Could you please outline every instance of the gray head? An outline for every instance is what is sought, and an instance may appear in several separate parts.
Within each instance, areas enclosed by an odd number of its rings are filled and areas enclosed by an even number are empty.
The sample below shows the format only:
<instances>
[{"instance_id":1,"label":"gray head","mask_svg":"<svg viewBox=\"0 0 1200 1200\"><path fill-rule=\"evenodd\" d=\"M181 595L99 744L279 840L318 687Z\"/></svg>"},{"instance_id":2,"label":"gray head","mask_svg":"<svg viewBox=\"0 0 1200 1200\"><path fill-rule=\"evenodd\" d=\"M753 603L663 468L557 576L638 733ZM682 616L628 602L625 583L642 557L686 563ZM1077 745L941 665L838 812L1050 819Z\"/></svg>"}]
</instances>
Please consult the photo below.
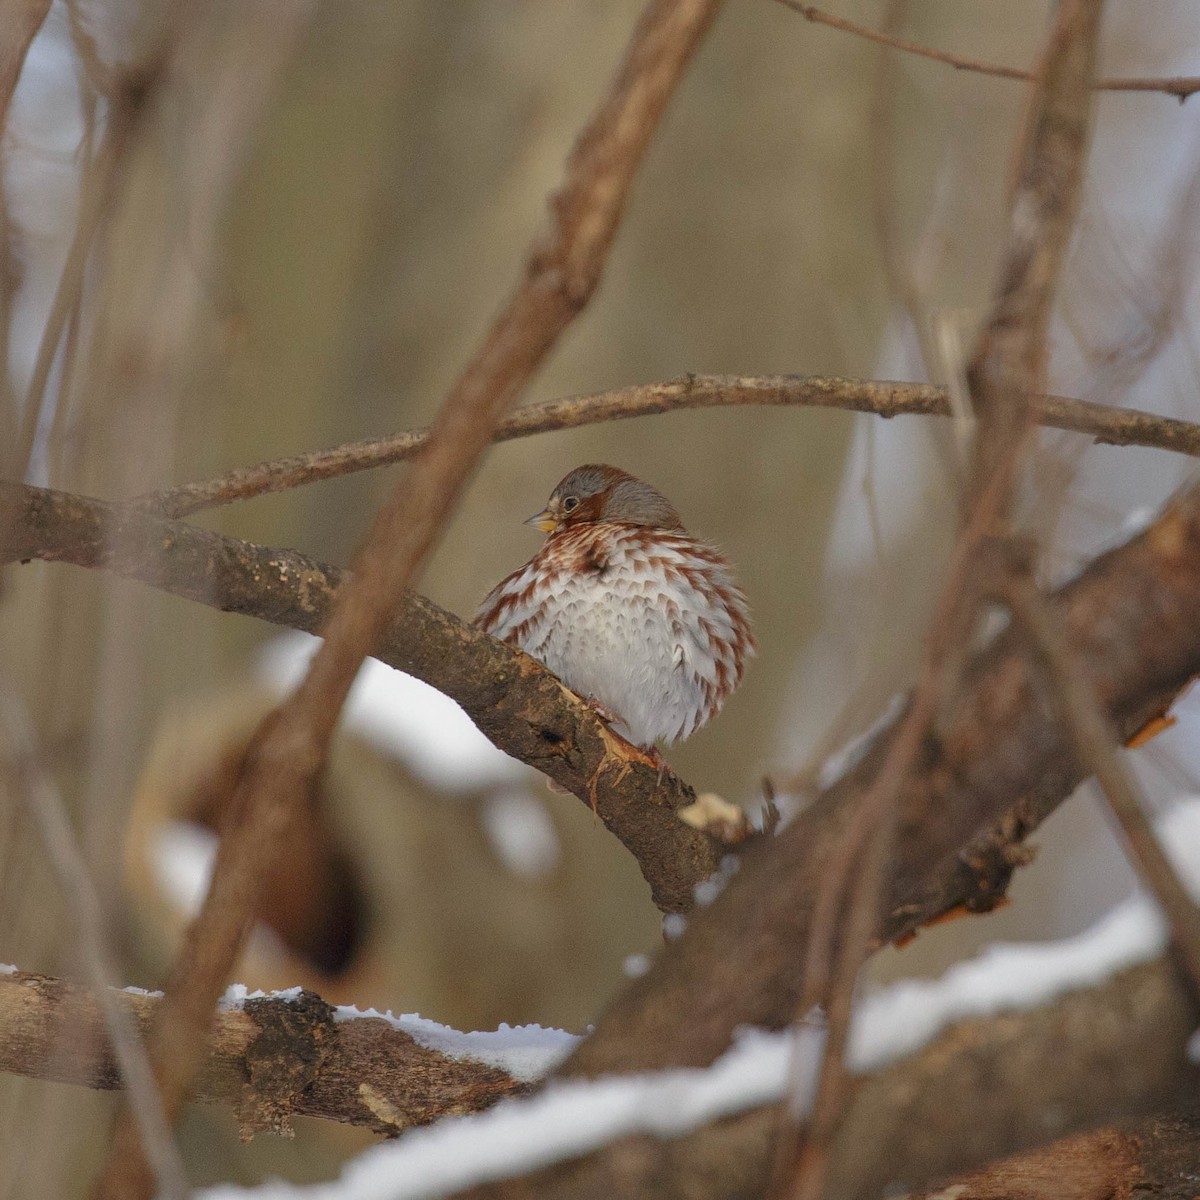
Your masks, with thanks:
<instances>
[{"instance_id":1,"label":"gray head","mask_svg":"<svg viewBox=\"0 0 1200 1200\"><path fill-rule=\"evenodd\" d=\"M573 525L609 521L669 530L682 530L683 526L678 513L662 494L650 485L617 468L608 465L590 464L575 468L555 487L545 508L526 522L546 532L555 532Z\"/></svg>"}]
</instances>

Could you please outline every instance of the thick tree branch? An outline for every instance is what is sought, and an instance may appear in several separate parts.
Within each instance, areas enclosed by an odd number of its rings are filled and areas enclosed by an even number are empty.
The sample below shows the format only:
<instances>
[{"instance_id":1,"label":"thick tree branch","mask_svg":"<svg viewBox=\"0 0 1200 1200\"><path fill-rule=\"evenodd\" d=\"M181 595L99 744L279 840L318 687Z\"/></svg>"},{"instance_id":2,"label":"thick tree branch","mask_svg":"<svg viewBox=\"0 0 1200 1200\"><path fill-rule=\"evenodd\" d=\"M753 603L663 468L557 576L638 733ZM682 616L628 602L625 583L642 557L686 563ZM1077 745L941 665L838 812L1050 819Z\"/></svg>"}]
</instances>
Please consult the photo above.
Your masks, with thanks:
<instances>
[{"instance_id":1,"label":"thick tree branch","mask_svg":"<svg viewBox=\"0 0 1200 1200\"><path fill-rule=\"evenodd\" d=\"M782 4L811 22L850 33L896 50L942 63L956 69L1029 83L1035 78L1035 73L1024 69L986 62L942 51L868 27L796 0L777 0ZM1092 85L1096 90L1163 93L1183 101L1200 89L1200 77L1162 77L1158 78L1115 78L1098 80Z\"/></svg>"},{"instance_id":2,"label":"thick tree branch","mask_svg":"<svg viewBox=\"0 0 1200 1200\"><path fill-rule=\"evenodd\" d=\"M192 1098L198 1102L232 1104L245 1134L286 1128L291 1116L313 1116L390 1134L446 1116L477 1111L504 1097L525 1092L529 1086L499 1068L471 1059L453 1059L422 1045L385 1018L362 1017L338 1022L330 1005L309 991L293 999L261 998L218 1010ZM106 1090L123 1086L106 1029L103 1007L90 989L31 973L0 974L0 1071ZM109 989L109 995L145 1037L163 1003L161 995Z\"/></svg>"},{"instance_id":3,"label":"thick tree branch","mask_svg":"<svg viewBox=\"0 0 1200 1200\"><path fill-rule=\"evenodd\" d=\"M1165 957L1131 969L1098 987L1068 994L1038 1008L960 1022L909 1057L854 1081L829 1164L830 1191L849 1200L876 1196L893 1183L913 1188L1099 1125L1136 1120L1194 1100L1197 1074L1185 1054L1200 1008L1175 965ZM312 1116L392 1134L440 1117L475 1112L530 1087L494 1066L429 1050L383 1017L337 1021L329 1004L306 991L293 999L265 998L218 1010L193 1100L232 1105L245 1133L285 1129L293 1116ZM709 1124L675 1139L627 1136L579 1158L464 1192L473 1198L654 1196L659 1199L760 1197L767 1183L778 1105L769 1105ZM90 990L36 974L0 974L0 1070L92 1088L111 1089L121 1086L100 1006ZM113 991L124 1012L145 1033L163 1000L155 994Z\"/></svg>"},{"instance_id":4,"label":"thick tree branch","mask_svg":"<svg viewBox=\"0 0 1200 1200\"><path fill-rule=\"evenodd\" d=\"M879 736L862 760L779 835L750 844L735 875L713 905L692 915L686 935L668 945L647 974L624 989L564 1069L571 1075L709 1063L725 1049L737 1025L783 1026L792 1019L806 980L798 947L807 943L821 866L839 843L887 755L894 728ZM901 791L893 876L878 937L896 940L957 905L986 911L1002 896L1014 866L1027 859L1019 842L1080 783L1083 773L1017 633L1008 629L967 663L954 701L925 742L917 768ZM1073 653L1119 733L1128 738L1172 699L1200 669L1200 485L1183 492L1148 531L1099 558L1050 600Z\"/></svg>"},{"instance_id":5,"label":"thick tree branch","mask_svg":"<svg viewBox=\"0 0 1200 1200\"><path fill-rule=\"evenodd\" d=\"M1200 1115L1191 1103L1186 1110L1173 1111L1135 1122L1074 1135L1038 1149L997 1161L967 1176L957 1176L948 1187L939 1182L932 1191L910 1194L908 1200L989 1200L1111 1200L1118 1197L1152 1197L1156 1200L1196 1200L1195 1177L1200 1161Z\"/></svg>"},{"instance_id":6,"label":"thick tree branch","mask_svg":"<svg viewBox=\"0 0 1200 1200\"><path fill-rule=\"evenodd\" d=\"M696 800L693 791L668 770L659 782L657 767L613 733L540 663L469 626L420 595L409 592L401 596L394 621L374 656L419 678L455 699L494 743L509 754L537 768L590 805L639 862L655 903L664 911L681 912L693 907L693 886L714 872L726 845L678 819L676 812ZM195 602L313 633L321 628L345 573L292 550L257 546L178 522L72 494L0 482L0 510L11 513L11 538L0 562L34 558L108 570Z\"/></svg>"},{"instance_id":7,"label":"thick tree branch","mask_svg":"<svg viewBox=\"0 0 1200 1200\"><path fill-rule=\"evenodd\" d=\"M1187 1061L1186 1046L1200 1016L1200 1009L1171 962L1161 959L1125 972L1103 986L1070 994L1034 1010L959 1023L911 1057L854 1082L828 1165L828 1193L842 1200L865 1200L918 1187L1007 1154L1045 1144L1074 1131L1144 1117L1194 1100L1198 1073ZM457 1200L608 1200L613 1196L654 1196L656 1200L750 1200L764 1195L779 1112L774 1104L711 1124L676 1139L627 1136L583 1157L460 1193Z\"/></svg>"},{"instance_id":8,"label":"thick tree branch","mask_svg":"<svg viewBox=\"0 0 1200 1200\"><path fill-rule=\"evenodd\" d=\"M712 407L761 406L831 408L890 417L905 415L952 415L947 389L933 385L820 376L687 375L667 382L640 385L524 406L503 419L492 434L496 442L596 423ZM261 462L209 480L187 483L137 497L139 507L179 518L204 509L411 459L426 442L428 430L415 430ZM1066 397L1040 396L1031 400L1034 419L1043 426L1086 434L1102 444L1147 446L1200 457L1200 424Z\"/></svg>"}]
</instances>

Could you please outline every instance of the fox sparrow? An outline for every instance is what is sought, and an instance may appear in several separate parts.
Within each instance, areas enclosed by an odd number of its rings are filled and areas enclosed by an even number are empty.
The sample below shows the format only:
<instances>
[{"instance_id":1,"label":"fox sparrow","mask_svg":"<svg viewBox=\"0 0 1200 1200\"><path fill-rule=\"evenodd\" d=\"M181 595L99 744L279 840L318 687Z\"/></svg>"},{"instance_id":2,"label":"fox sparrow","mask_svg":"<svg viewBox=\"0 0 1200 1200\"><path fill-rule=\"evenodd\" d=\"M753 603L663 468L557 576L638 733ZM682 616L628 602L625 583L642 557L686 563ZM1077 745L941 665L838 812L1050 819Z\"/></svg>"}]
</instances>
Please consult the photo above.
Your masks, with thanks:
<instances>
[{"instance_id":1,"label":"fox sparrow","mask_svg":"<svg viewBox=\"0 0 1200 1200\"><path fill-rule=\"evenodd\" d=\"M669 744L686 737L713 717L742 679L745 663L755 650L744 596L733 580L730 565L716 549L688 535L672 505L655 488L610 465L585 465L573 470L555 487L545 508L527 521L550 535L534 558L502 581L482 602L476 623L491 635L517 646L547 665L565 684L592 704L622 737L653 754L656 741Z\"/></svg>"}]
</instances>

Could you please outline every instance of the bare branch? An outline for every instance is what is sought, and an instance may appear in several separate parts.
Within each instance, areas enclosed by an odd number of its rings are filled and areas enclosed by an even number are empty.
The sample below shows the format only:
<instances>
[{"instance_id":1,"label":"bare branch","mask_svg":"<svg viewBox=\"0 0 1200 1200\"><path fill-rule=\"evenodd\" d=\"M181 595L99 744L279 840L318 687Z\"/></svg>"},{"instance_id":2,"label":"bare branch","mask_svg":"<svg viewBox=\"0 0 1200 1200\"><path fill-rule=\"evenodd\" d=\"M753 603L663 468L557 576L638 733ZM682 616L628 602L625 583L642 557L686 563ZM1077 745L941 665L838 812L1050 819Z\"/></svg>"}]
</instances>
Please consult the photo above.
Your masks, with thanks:
<instances>
[{"instance_id":1,"label":"bare branch","mask_svg":"<svg viewBox=\"0 0 1200 1200\"><path fill-rule=\"evenodd\" d=\"M218 1009L192 1098L199 1103L233 1105L245 1133L285 1129L291 1116L313 1116L390 1134L446 1116L477 1111L506 1096L523 1093L529 1086L496 1067L471 1059L454 1059L423 1046L384 1017L362 1017L338 1021L331 1006L309 991L292 998L266 997ZM29 972L0 975L0 1071L107 1090L123 1084L105 1029L104 1006L93 990ZM109 989L104 1003L113 1003L144 1037L148 1034L163 1003L161 994Z\"/></svg>"},{"instance_id":2,"label":"bare branch","mask_svg":"<svg viewBox=\"0 0 1200 1200\"><path fill-rule=\"evenodd\" d=\"M1024 69L986 62L942 51L868 27L795 0L777 0L781 4L805 17L808 21L853 34L894 49L948 65L956 69L1012 80L1030 82L1034 80L1035 73ZM1096 90L1163 93L1183 101L1200 89L1200 77L1164 77L1160 78L1116 78L1099 80L1092 85Z\"/></svg>"},{"instance_id":3,"label":"bare branch","mask_svg":"<svg viewBox=\"0 0 1200 1200\"><path fill-rule=\"evenodd\" d=\"M125 1086L129 1089L143 1151L152 1166L164 1197L182 1200L189 1194L182 1160L165 1117L144 1042L115 998L111 985L116 977L99 895L69 822L62 796L37 759L32 732L22 708L0 680L0 770L19 794L38 832L65 899L75 927L79 953L85 965L90 983L100 997L97 1018L91 1031L93 1039L103 1035L112 1040L114 1059Z\"/></svg>"},{"instance_id":4,"label":"bare branch","mask_svg":"<svg viewBox=\"0 0 1200 1200\"><path fill-rule=\"evenodd\" d=\"M909 1200L946 1200L948 1192L958 1200L1049 1200L1151 1195L1159 1200L1192 1200L1200 1134L1200 1115L1189 1105L1190 1111L1173 1111L1135 1122L1074 1135L1038 1149L1002 1159L972 1174L955 1178L949 1188L937 1183L932 1191L910 1194Z\"/></svg>"},{"instance_id":5,"label":"bare branch","mask_svg":"<svg viewBox=\"0 0 1200 1200\"><path fill-rule=\"evenodd\" d=\"M713 407L762 405L841 409L889 418L904 415L953 415L946 389L932 385L819 376L744 376L691 374L672 380L523 406L498 423L492 438L497 442L597 423ZM265 461L209 480L187 483L137 497L136 504L168 516L181 517L204 509L408 460L427 442L428 430L413 430L378 439L361 440L322 450ZM1044 426L1086 434L1103 444L1145 446L1200 457L1200 425L1154 414L1057 396L1041 396L1032 400L1034 419Z\"/></svg>"},{"instance_id":6,"label":"bare branch","mask_svg":"<svg viewBox=\"0 0 1200 1200\"><path fill-rule=\"evenodd\" d=\"M1100 0L1071 0L1061 6L1043 58L1044 64L1031 100L1027 132L1021 149L1019 175L1010 206L1009 223L997 297L967 373L972 402L979 420L973 483L978 493L990 483L1003 462L1008 464L1001 489L1007 496L1013 485L1019 461L1015 452L1033 421L1032 398L1043 390L1047 327L1078 205L1089 126L1090 99L1101 7Z\"/></svg>"}]
</instances>

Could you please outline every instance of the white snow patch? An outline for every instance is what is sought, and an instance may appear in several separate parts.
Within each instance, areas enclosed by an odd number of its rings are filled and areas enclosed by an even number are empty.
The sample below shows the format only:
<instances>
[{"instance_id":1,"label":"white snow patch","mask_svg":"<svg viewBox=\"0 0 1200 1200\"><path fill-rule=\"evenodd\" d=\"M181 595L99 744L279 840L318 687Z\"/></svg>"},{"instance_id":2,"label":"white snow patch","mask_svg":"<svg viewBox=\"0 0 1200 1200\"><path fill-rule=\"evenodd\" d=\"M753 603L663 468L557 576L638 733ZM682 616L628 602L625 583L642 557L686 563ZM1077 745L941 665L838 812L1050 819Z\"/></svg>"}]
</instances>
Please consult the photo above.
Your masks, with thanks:
<instances>
[{"instance_id":1,"label":"white snow patch","mask_svg":"<svg viewBox=\"0 0 1200 1200\"><path fill-rule=\"evenodd\" d=\"M11 975L16 973L21 969L12 964L0 964L0 975Z\"/></svg>"},{"instance_id":2,"label":"white snow patch","mask_svg":"<svg viewBox=\"0 0 1200 1200\"><path fill-rule=\"evenodd\" d=\"M177 909L190 916L199 911L209 886L218 845L218 836L211 830L188 821L168 820L155 827L151 849L151 864L158 886Z\"/></svg>"},{"instance_id":3,"label":"white snow patch","mask_svg":"<svg viewBox=\"0 0 1200 1200\"><path fill-rule=\"evenodd\" d=\"M639 978L649 970L651 965L651 960L649 956L641 953L627 956L623 963L623 972L627 978Z\"/></svg>"},{"instance_id":4,"label":"white snow patch","mask_svg":"<svg viewBox=\"0 0 1200 1200\"><path fill-rule=\"evenodd\" d=\"M505 789L488 796L483 803L480 813L483 828L496 855L509 871L518 876L535 878L550 874L558 865L561 858L561 846L553 823L544 803L526 791Z\"/></svg>"},{"instance_id":5,"label":"white snow patch","mask_svg":"<svg viewBox=\"0 0 1200 1200\"><path fill-rule=\"evenodd\" d=\"M874 1071L916 1051L956 1021L1035 1008L1066 992L1104 982L1123 969L1151 958L1166 947L1165 925L1150 900L1139 895L1123 903L1078 937L1042 944L991 945L975 960L955 965L936 981L904 980L865 998L855 1014L847 1058L854 1073Z\"/></svg>"},{"instance_id":6,"label":"white snow patch","mask_svg":"<svg viewBox=\"0 0 1200 1200\"><path fill-rule=\"evenodd\" d=\"M1141 892L1116 906L1091 928L1074 937L1041 944L994 944L973 960L955 965L936 981L902 981L867 997L856 1010L847 1052L852 1071L866 1074L912 1053L957 1021L1038 1007L1067 992L1101 984L1123 970L1163 953L1168 943L1168 929L1162 914L1149 896ZM1188 798L1155 821L1156 833L1180 880L1196 900L1200 903L1200 798Z\"/></svg>"},{"instance_id":7,"label":"white snow patch","mask_svg":"<svg viewBox=\"0 0 1200 1200\"><path fill-rule=\"evenodd\" d=\"M1158 515L1158 510L1150 506L1141 506L1134 509L1127 514L1121 524L1120 533L1123 539L1130 538L1145 531L1154 521Z\"/></svg>"},{"instance_id":8,"label":"white snow patch","mask_svg":"<svg viewBox=\"0 0 1200 1200\"><path fill-rule=\"evenodd\" d=\"M427 785L447 791L466 791L518 785L531 779L532 771L495 747L477 728L457 703L426 684L375 659L367 659L360 671L343 712L344 727L390 757L406 763ZM292 631L269 642L259 653L256 672L260 681L279 692L289 691L300 682L321 639Z\"/></svg>"},{"instance_id":9,"label":"white snow patch","mask_svg":"<svg viewBox=\"0 0 1200 1200\"><path fill-rule=\"evenodd\" d=\"M1186 1052L1189 1063L1196 1065L1200 1065L1200 1029L1197 1029L1192 1035L1187 1043Z\"/></svg>"},{"instance_id":10,"label":"white snow patch","mask_svg":"<svg viewBox=\"0 0 1200 1200\"><path fill-rule=\"evenodd\" d=\"M684 934L687 928L687 918L681 913L668 913L663 917L662 928L664 938L669 941L675 940Z\"/></svg>"},{"instance_id":11,"label":"white snow patch","mask_svg":"<svg viewBox=\"0 0 1200 1200\"><path fill-rule=\"evenodd\" d=\"M456 1060L472 1060L503 1069L517 1079L532 1081L545 1075L573 1050L581 1038L561 1029L533 1024L517 1026L501 1024L497 1030L463 1032L415 1014L395 1015L372 1008L363 1010L353 1006L337 1006L334 1019L339 1022L369 1018L385 1020L395 1028L411 1036L418 1044Z\"/></svg>"},{"instance_id":12,"label":"white snow patch","mask_svg":"<svg viewBox=\"0 0 1200 1200\"><path fill-rule=\"evenodd\" d=\"M165 993L161 990L146 989L135 985L127 985L120 989L120 990L127 994L157 999L163 998Z\"/></svg>"},{"instance_id":13,"label":"white snow patch","mask_svg":"<svg viewBox=\"0 0 1200 1200\"><path fill-rule=\"evenodd\" d=\"M241 1009L248 1000L270 999L291 1002L298 1000L303 990L299 985L290 988L268 992L258 989L251 990L244 984L236 983L229 985L219 1001L220 1008L228 1009Z\"/></svg>"},{"instance_id":14,"label":"white snow patch","mask_svg":"<svg viewBox=\"0 0 1200 1200\"><path fill-rule=\"evenodd\" d=\"M850 740L823 763L818 776L818 785L823 790L829 788L861 761L870 745L877 735L896 721L901 714L907 701L907 693L896 693L888 701L882 713L869 728Z\"/></svg>"},{"instance_id":15,"label":"white snow patch","mask_svg":"<svg viewBox=\"0 0 1200 1200\"><path fill-rule=\"evenodd\" d=\"M485 1112L413 1130L396 1141L372 1148L346 1164L340 1181L308 1187L273 1182L251 1190L227 1185L197 1193L206 1200L230 1200L251 1195L260 1200L423 1200L474 1184L527 1171L582 1154L617 1137L638 1132L667 1136L681 1135L709 1121L787 1096L791 1107L802 1117L811 1106L824 1031L812 1024L788 1034L739 1029L732 1047L710 1068L552 1084L535 1096L503 1102ZM849 1050L850 1065L855 1074L874 1070L914 1051L956 1020L1035 1007L1062 993L1101 982L1118 971L1161 953L1166 943L1165 924L1148 898L1140 895L1120 905L1084 935L1051 944L994 947L974 961L956 966L938 981L899 983L868 997L856 1012ZM1200 899L1200 799L1192 798L1156 823L1160 838L1186 885ZM456 1033L458 1039L494 1036Z\"/></svg>"}]
</instances>

